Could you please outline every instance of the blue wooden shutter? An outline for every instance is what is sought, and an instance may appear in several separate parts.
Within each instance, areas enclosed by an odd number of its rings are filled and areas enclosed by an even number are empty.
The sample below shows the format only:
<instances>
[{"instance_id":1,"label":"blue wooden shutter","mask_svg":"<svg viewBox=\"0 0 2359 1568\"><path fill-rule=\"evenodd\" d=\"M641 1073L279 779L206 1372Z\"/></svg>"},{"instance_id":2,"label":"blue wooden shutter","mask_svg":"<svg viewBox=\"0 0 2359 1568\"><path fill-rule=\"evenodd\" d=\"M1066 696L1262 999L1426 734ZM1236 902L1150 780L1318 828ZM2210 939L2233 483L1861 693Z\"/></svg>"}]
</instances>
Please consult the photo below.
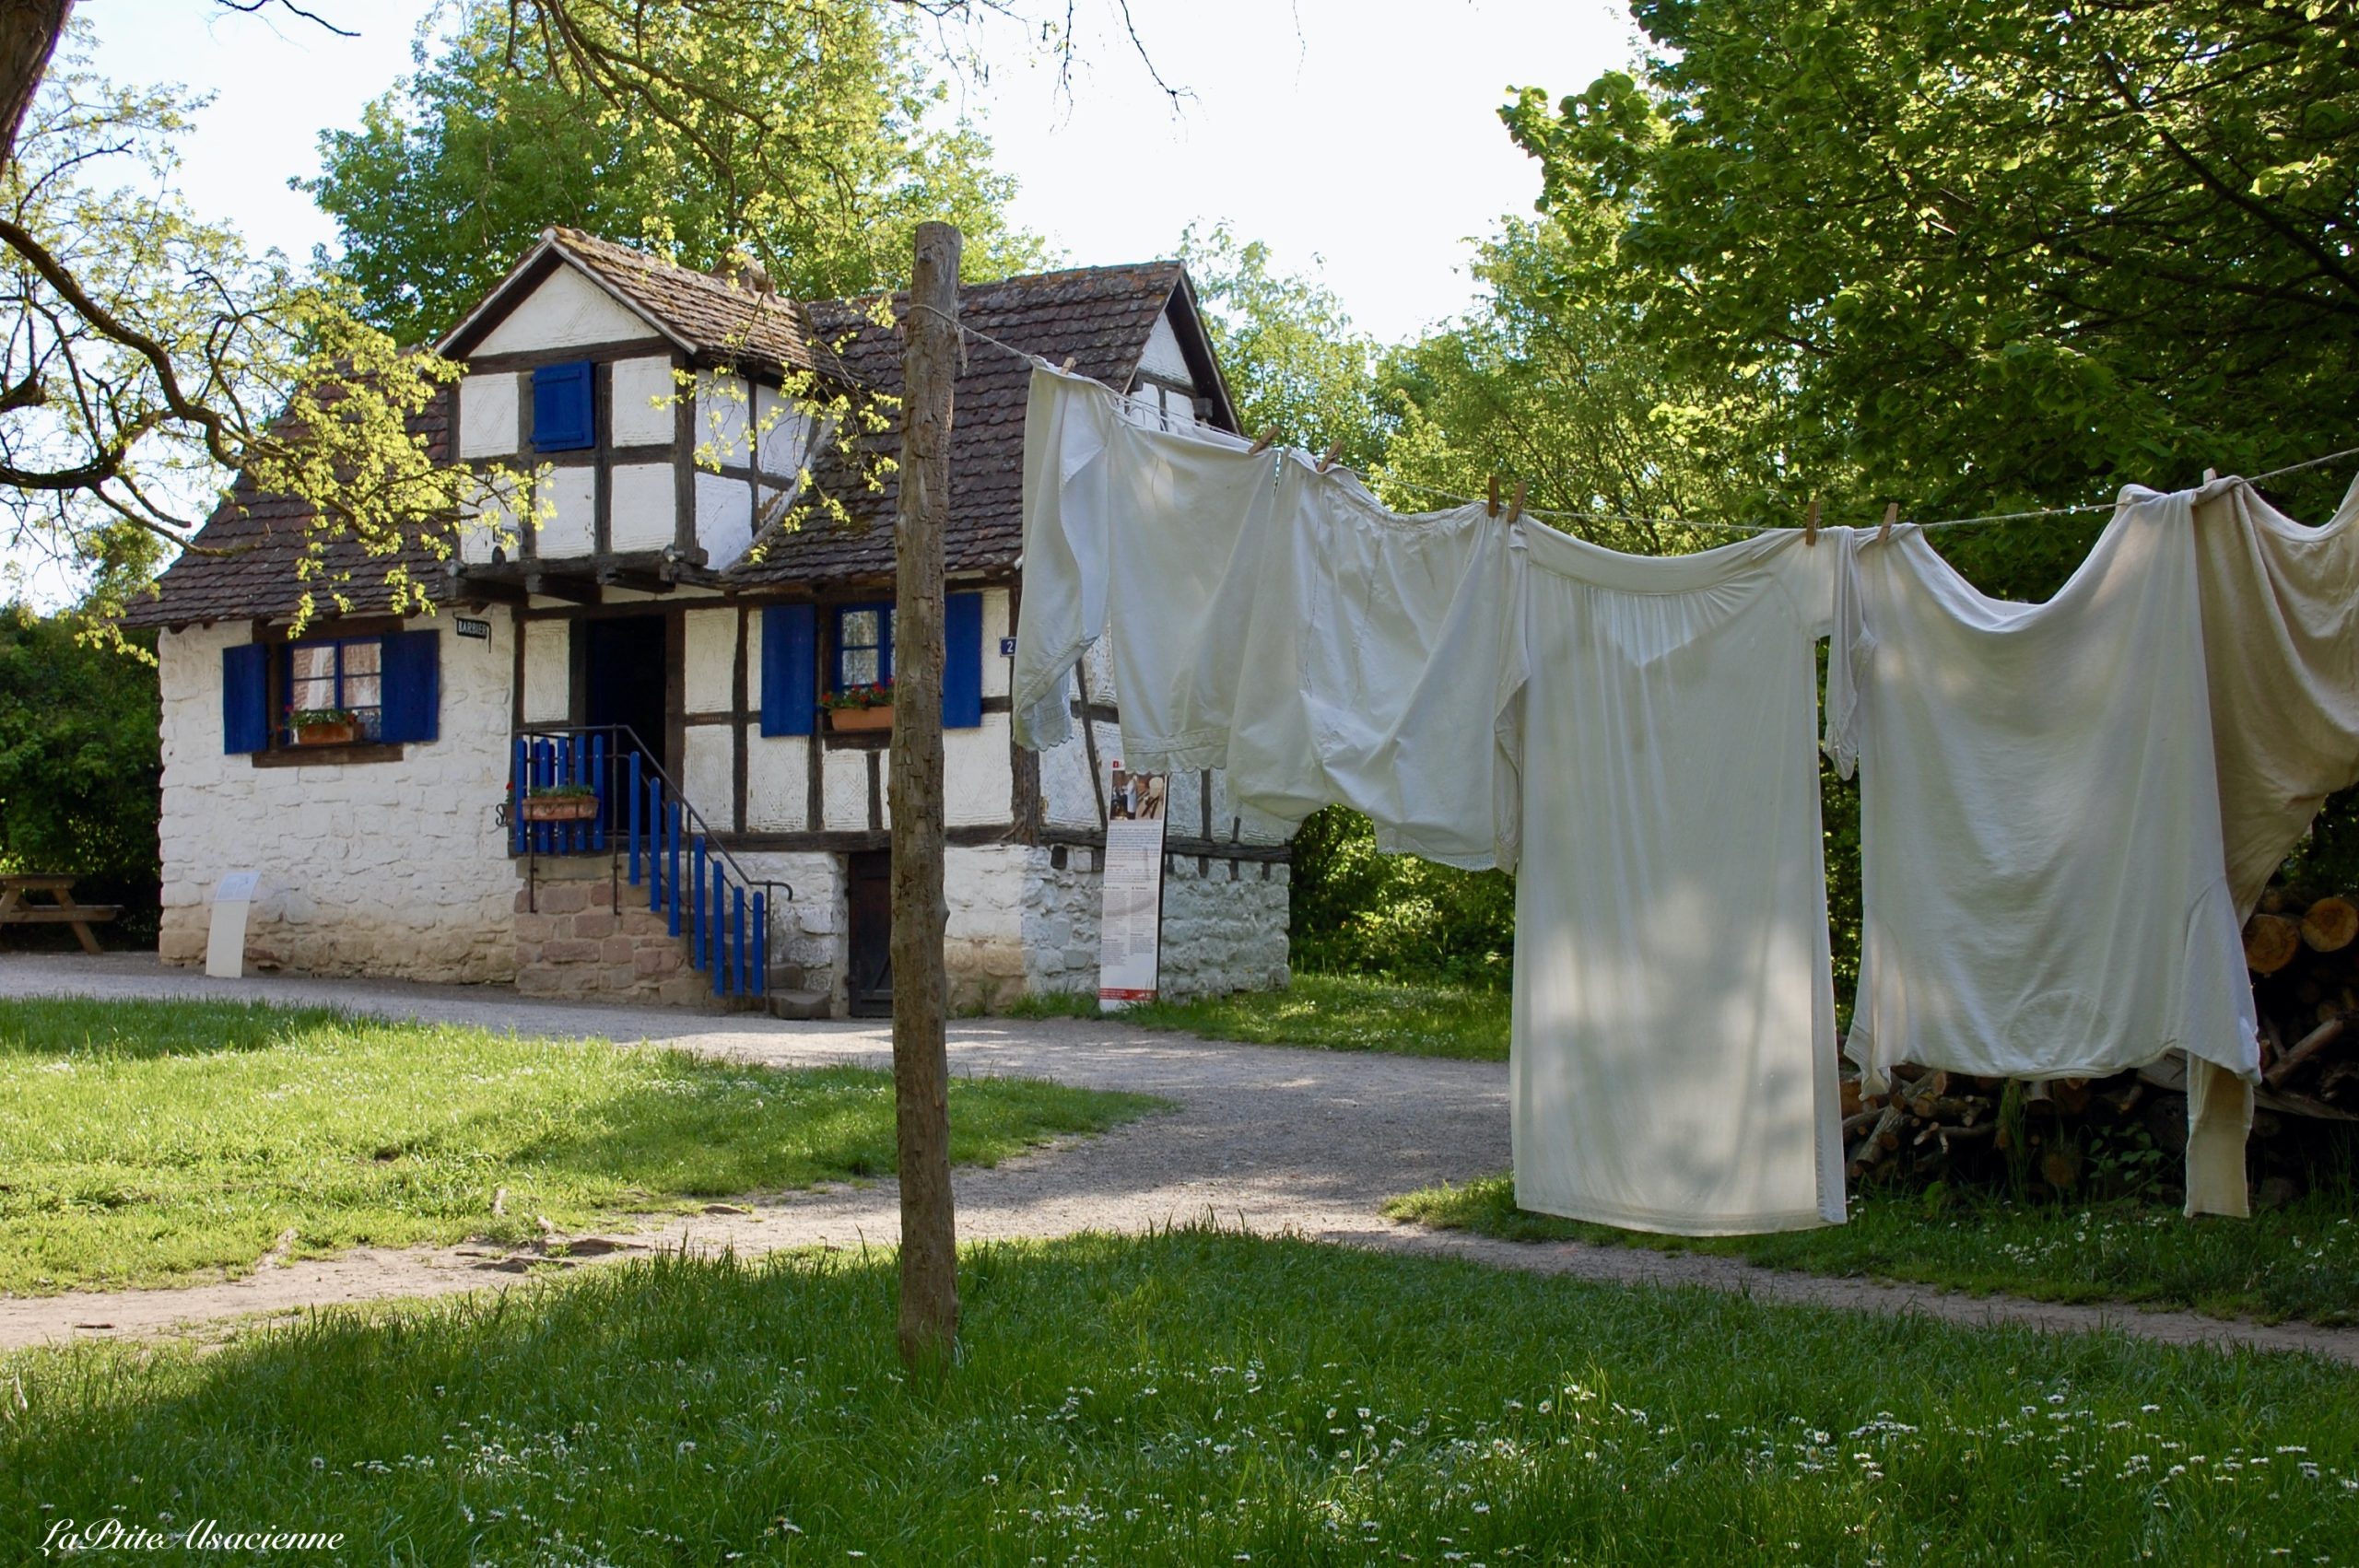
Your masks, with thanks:
<instances>
[{"instance_id":1,"label":"blue wooden shutter","mask_svg":"<svg viewBox=\"0 0 2359 1568\"><path fill-rule=\"evenodd\" d=\"M814 731L816 685L816 607L806 603L768 605L763 611L761 666L761 733L766 736L807 735Z\"/></svg>"},{"instance_id":2,"label":"blue wooden shutter","mask_svg":"<svg viewBox=\"0 0 2359 1568\"><path fill-rule=\"evenodd\" d=\"M947 594L945 605L945 661L942 693L942 722L945 729L980 727L981 715L982 595L979 592Z\"/></svg>"},{"instance_id":3,"label":"blue wooden shutter","mask_svg":"<svg viewBox=\"0 0 2359 1568\"><path fill-rule=\"evenodd\" d=\"M437 628L388 634L382 640L380 739L386 743L427 743L439 739L439 651L440 634Z\"/></svg>"},{"instance_id":4,"label":"blue wooden shutter","mask_svg":"<svg viewBox=\"0 0 2359 1568\"><path fill-rule=\"evenodd\" d=\"M593 364L587 361L540 367L533 372L534 449L542 452L589 448L594 444L593 408Z\"/></svg>"},{"instance_id":5,"label":"blue wooden shutter","mask_svg":"<svg viewBox=\"0 0 2359 1568\"><path fill-rule=\"evenodd\" d=\"M267 673L271 645L249 642L223 649L223 724L225 754L256 753L267 747L271 725L267 707Z\"/></svg>"}]
</instances>

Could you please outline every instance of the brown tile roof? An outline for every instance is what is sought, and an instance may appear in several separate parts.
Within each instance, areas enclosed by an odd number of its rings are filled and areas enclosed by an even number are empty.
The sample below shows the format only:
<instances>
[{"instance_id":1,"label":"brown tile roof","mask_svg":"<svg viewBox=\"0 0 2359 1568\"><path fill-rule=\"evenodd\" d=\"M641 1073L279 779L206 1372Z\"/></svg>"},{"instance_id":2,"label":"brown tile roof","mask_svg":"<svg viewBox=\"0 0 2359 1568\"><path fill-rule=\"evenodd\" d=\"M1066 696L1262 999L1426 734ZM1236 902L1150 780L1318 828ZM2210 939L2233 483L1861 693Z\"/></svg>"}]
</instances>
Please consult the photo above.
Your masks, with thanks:
<instances>
[{"instance_id":1,"label":"brown tile roof","mask_svg":"<svg viewBox=\"0 0 2359 1568\"><path fill-rule=\"evenodd\" d=\"M1185 276L1179 263L1168 261L1034 275L961 287L961 321L977 330L1114 385L1127 386L1159 316ZM986 344L972 341L956 391L953 450L954 498L945 541L945 566L954 574L1012 568L1021 549L1021 461L1029 369L1027 362ZM304 546L308 509L292 497L257 495L243 474L196 539L227 554L183 553L161 576L158 599L135 599L126 624L162 625L292 614L306 586L294 576ZM824 462L816 479L848 499L854 525L769 532L760 554L721 575L722 587L753 590L888 580L893 570L892 521L898 495L891 479L874 496L846 482L839 464ZM898 394L901 350L895 332L874 324L859 302L831 301L803 307L766 297L757 310L760 353L828 366L830 374L856 386ZM653 311L690 342L743 330L753 294L569 229L550 232L559 247ZM351 573L342 591L362 614L386 609L385 559L371 559L347 541L327 551L329 576ZM448 453L448 400L440 401L413 426L427 434L438 455ZM401 557L440 591L442 566L421 545ZM874 439L887 457L898 451L896 429ZM323 582L314 581L315 596L324 606Z\"/></svg>"},{"instance_id":2,"label":"brown tile roof","mask_svg":"<svg viewBox=\"0 0 2359 1568\"><path fill-rule=\"evenodd\" d=\"M308 542L309 504L296 497L259 494L242 473L195 537L205 551L186 550L160 575L156 596L133 596L123 620L129 626L170 626L253 617L284 618L293 615L306 590L313 594L315 615L338 614L333 595L341 592L357 614L383 613L393 604L385 576L396 560L406 566L417 580L440 590L445 569L432 549L415 541L396 556L370 556L350 538L332 539L323 553L323 571L306 580L296 576ZM412 433L423 436L437 461L449 456L447 392L408 422Z\"/></svg>"},{"instance_id":3,"label":"brown tile roof","mask_svg":"<svg viewBox=\"0 0 2359 1568\"><path fill-rule=\"evenodd\" d=\"M1180 263L1167 261L1033 275L960 288L961 323L1057 364L1071 356L1075 371L1122 389L1128 385L1156 322L1184 277ZM1031 369L1027 362L989 344L968 341L966 368L956 382L951 454L952 499L945 534L945 569L954 573L1005 568L1020 555L1023 431ZM722 574L725 584L746 588L883 580L893 574L893 522L898 488L891 477L874 494L851 482L846 464L822 462L813 479L846 501L852 523L768 532L757 543L757 555ZM810 311L822 341L836 347L859 385L893 395L900 392L900 345L894 332L867 320L860 304L841 301L813 304ZM897 428L872 439L884 456L898 457ZM906 296L895 297L896 316L906 310Z\"/></svg>"},{"instance_id":4,"label":"brown tile roof","mask_svg":"<svg viewBox=\"0 0 2359 1568\"><path fill-rule=\"evenodd\" d=\"M815 352L808 317L804 306L774 294L760 294L740 285L663 261L634 249L567 228L551 228L544 236L609 287L671 330L701 360L769 372L832 369L826 354Z\"/></svg>"}]
</instances>

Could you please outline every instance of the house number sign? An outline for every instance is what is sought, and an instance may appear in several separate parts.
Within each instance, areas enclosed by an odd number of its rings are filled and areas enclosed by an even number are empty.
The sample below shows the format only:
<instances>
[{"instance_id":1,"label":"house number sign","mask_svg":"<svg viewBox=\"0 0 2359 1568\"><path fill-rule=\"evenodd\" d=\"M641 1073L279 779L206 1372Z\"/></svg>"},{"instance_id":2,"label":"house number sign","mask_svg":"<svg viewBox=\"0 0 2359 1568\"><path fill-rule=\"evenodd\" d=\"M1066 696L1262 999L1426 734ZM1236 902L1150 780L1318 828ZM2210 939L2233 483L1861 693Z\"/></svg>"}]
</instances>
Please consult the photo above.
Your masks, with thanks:
<instances>
[{"instance_id":1,"label":"house number sign","mask_svg":"<svg viewBox=\"0 0 2359 1568\"><path fill-rule=\"evenodd\" d=\"M454 619L455 629L458 636L463 638L477 640L489 640L492 624L487 620L461 616Z\"/></svg>"}]
</instances>

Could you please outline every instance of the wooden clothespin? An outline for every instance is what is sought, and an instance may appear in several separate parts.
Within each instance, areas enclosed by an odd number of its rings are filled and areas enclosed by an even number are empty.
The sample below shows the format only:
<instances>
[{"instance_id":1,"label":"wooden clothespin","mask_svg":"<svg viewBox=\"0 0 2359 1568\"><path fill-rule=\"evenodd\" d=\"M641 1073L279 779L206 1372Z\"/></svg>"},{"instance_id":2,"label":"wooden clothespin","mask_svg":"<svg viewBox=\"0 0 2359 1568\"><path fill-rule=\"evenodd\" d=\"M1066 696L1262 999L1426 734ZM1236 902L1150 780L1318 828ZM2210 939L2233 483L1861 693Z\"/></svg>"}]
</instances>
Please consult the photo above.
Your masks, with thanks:
<instances>
[{"instance_id":1,"label":"wooden clothespin","mask_svg":"<svg viewBox=\"0 0 2359 1568\"><path fill-rule=\"evenodd\" d=\"M2208 484L2214 482L2218 476L2217 472L2214 468L2207 466L2203 471L2202 477L2203 483Z\"/></svg>"},{"instance_id":2,"label":"wooden clothespin","mask_svg":"<svg viewBox=\"0 0 2359 1568\"><path fill-rule=\"evenodd\" d=\"M1323 474L1331 468L1340 454L1341 444L1339 440L1332 444L1318 462L1318 471Z\"/></svg>"},{"instance_id":3,"label":"wooden clothespin","mask_svg":"<svg viewBox=\"0 0 2359 1568\"><path fill-rule=\"evenodd\" d=\"M1278 434L1278 427L1273 425L1264 428L1249 450L1249 455L1257 455L1270 447Z\"/></svg>"},{"instance_id":4,"label":"wooden clothespin","mask_svg":"<svg viewBox=\"0 0 2359 1568\"><path fill-rule=\"evenodd\" d=\"M1806 546L1815 546L1821 507L1820 498L1813 495L1808 503L1804 531Z\"/></svg>"},{"instance_id":5,"label":"wooden clothespin","mask_svg":"<svg viewBox=\"0 0 2359 1568\"><path fill-rule=\"evenodd\" d=\"M1507 521L1511 523L1517 521L1524 506L1527 491L1527 483L1519 479L1514 487L1511 503L1507 515Z\"/></svg>"},{"instance_id":6,"label":"wooden clothespin","mask_svg":"<svg viewBox=\"0 0 2359 1568\"><path fill-rule=\"evenodd\" d=\"M1889 502L1884 519L1876 536L1876 543L1888 543L1893 526L1897 520L1899 509L1897 502Z\"/></svg>"},{"instance_id":7,"label":"wooden clothespin","mask_svg":"<svg viewBox=\"0 0 2359 1568\"><path fill-rule=\"evenodd\" d=\"M1075 357L1068 356L1063 360L1061 369L1062 373L1072 374L1075 363Z\"/></svg>"},{"instance_id":8,"label":"wooden clothespin","mask_svg":"<svg viewBox=\"0 0 2359 1568\"><path fill-rule=\"evenodd\" d=\"M1498 477L1494 474L1489 477L1488 491L1487 512L1492 519L1500 516L1500 488Z\"/></svg>"}]
</instances>

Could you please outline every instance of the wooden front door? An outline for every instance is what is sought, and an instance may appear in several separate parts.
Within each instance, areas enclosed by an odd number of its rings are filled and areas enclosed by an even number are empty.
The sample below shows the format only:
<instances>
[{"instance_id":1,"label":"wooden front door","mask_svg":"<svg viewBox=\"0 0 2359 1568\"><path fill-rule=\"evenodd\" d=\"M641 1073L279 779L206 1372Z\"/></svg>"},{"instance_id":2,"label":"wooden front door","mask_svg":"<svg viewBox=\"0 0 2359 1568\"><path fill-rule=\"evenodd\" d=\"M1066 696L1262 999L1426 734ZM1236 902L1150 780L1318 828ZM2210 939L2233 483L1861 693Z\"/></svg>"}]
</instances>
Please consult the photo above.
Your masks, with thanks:
<instances>
[{"instance_id":1,"label":"wooden front door","mask_svg":"<svg viewBox=\"0 0 2359 1568\"><path fill-rule=\"evenodd\" d=\"M888 851L852 852L847 856L849 892L849 1009L856 1016L888 1015L892 1011L890 855Z\"/></svg>"}]
</instances>

